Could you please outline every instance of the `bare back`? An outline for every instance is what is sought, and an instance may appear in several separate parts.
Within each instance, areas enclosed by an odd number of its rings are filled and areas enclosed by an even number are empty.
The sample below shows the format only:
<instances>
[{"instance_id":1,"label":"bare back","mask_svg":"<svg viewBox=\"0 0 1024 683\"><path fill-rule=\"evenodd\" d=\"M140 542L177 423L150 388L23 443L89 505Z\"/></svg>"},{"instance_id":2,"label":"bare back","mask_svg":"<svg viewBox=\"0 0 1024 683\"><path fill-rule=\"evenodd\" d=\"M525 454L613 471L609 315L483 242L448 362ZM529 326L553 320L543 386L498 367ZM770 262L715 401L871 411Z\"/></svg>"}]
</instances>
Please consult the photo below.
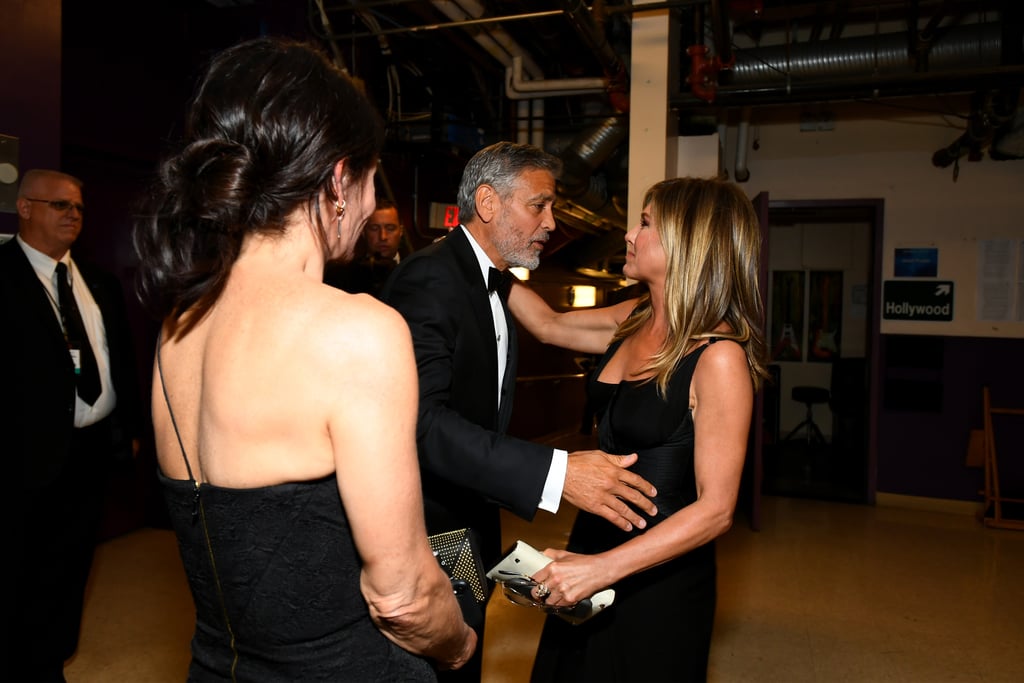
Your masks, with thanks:
<instances>
[{"instance_id":1,"label":"bare back","mask_svg":"<svg viewBox=\"0 0 1024 683\"><path fill-rule=\"evenodd\" d=\"M367 296L352 296L321 284L306 274L268 271L241 261L235 268L220 299L207 316L183 339L163 343L161 351L166 388L195 479L233 488L255 487L323 477L334 472L338 437L349 430L331 421L343 420L359 406L345 406L345 397L366 396L357 388L404 347L402 338L389 309ZM160 466L165 475L179 480L188 477L162 394L160 379L154 372L153 414ZM413 429L391 424L390 435L413 435ZM379 417L368 413L358 417L361 424Z\"/></svg>"}]
</instances>

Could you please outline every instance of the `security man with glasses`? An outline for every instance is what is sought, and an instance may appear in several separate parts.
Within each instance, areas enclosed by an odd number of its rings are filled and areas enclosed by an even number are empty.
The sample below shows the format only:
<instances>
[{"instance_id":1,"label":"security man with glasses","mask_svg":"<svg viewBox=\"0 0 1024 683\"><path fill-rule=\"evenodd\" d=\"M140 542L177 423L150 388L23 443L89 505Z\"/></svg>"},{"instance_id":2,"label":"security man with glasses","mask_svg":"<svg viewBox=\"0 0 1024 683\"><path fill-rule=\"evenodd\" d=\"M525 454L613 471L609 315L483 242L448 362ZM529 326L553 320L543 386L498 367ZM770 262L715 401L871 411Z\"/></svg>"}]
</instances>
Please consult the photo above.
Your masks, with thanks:
<instances>
[{"instance_id":1,"label":"security man with glasses","mask_svg":"<svg viewBox=\"0 0 1024 683\"><path fill-rule=\"evenodd\" d=\"M4 551L7 580L3 582L0 681L64 681L63 666L77 648L85 589L103 507L106 476L117 454L129 460L137 454L142 425L136 367L121 285L114 276L71 257L71 249L81 231L84 211L81 180L54 170L29 170L23 177L16 202L19 224L17 236L0 245L0 448L5 478L3 501Z\"/></svg>"}]
</instances>

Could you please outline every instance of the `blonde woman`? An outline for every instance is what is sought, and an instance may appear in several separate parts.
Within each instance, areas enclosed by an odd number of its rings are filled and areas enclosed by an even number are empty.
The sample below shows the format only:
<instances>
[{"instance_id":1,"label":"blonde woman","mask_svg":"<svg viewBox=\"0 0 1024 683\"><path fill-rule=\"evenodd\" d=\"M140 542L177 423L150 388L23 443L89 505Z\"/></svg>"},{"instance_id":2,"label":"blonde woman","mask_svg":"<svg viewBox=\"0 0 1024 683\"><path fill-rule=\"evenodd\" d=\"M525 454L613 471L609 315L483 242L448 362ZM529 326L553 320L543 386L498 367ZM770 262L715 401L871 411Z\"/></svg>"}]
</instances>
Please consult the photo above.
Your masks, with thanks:
<instances>
[{"instance_id":1,"label":"blonde woman","mask_svg":"<svg viewBox=\"0 0 1024 683\"><path fill-rule=\"evenodd\" d=\"M646 193L640 223L627 232L624 275L647 285L643 296L605 308L557 313L523 284L515 285L509 302L514 315L541 341L582 352L604 354L588 381L588 394L599 419L599 448L610 453L639 453L633 471L657 487L657 513L645 527L626 532L593 515L580 511L566 550L546 549L555 560L534 576L536 597L551 607L569 606L608 586L616 589L615 605L575 627L556 617L547 617L532 681L698 681L706 678L716 595L714 539L730 529L744 461L754 393L766 374L761 330L762 306L758 285L760 238L758 219L748 199L735 185L716 179L680 178L659 182Z\"/></svg>"}]
</instances>

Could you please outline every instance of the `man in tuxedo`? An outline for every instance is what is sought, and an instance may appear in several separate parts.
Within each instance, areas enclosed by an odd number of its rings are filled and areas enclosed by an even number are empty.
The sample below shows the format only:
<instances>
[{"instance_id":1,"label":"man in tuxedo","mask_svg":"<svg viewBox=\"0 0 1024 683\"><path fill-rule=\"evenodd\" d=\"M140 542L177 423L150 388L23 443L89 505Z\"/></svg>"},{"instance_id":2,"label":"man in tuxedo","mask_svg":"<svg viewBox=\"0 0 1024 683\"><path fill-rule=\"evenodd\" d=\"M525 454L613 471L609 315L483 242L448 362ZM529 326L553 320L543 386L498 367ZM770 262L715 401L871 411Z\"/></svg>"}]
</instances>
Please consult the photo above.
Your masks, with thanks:
<instances>
[{"instance_id":1,"label":"man in tuxedo","mask_svg":"<svg viewBox=\"0 0 1024 683\"><path fill-rule=\"evenodd\" d=\"M628 502L653 515L653 486L625 468L635 463L636 455L617 457L596 450L568 453L505 435L512 411L517 358L515 326L505 305L513 266L536 269L544 244L555 227L552 209L560 160L533 146L500 141L478 152L465 167L457 197L462 225L437 242L406 257L386 283L381 298L404 315L411 329L420 379L420 401L417 433L428 533L470 527L478 534L486 570L498 561L501 551L500 506L530 521L539 508L556 513L561 500L602 516L623 529L646 526L642 516ZM479 680L483 647L463 670L441 676L450 680Z\"/></svg>"},{"instance_id":2,"label":"man in tuxedo","mask_svg":"<svg viewBox=\"0 0 1024 683\"><path fill-rule=\"evenodd\" d=\"M375 210L368 219L363 230L366 254L348 264L338 261L328 263L325 269L324 282L335 287L351 293L368 293L378 297L383 286L387 279L401 260L400 248L404 230L399 218L397 205L392 201L383 197L377 197Z\"/></svg>"},{"instance_id":3,"label":"man in tuxedo","mask_svg":"<svg viewBox=\"0 0 1024 683\"><path fill-rule=\"evenodd\" d=\"M116 452L129 460L137 453L142 424L136 370L121 287L113 276L72 259L69 251L81 231L83 216L81 181L51 169L26 172L17 195L18 234L0 247L0 443L7 483L3 497L7 578L4 582L0 664L0 681L63 681L63 665L77 648L85 588L101 516L106 475Z\"/></svg>"}]
</instances>

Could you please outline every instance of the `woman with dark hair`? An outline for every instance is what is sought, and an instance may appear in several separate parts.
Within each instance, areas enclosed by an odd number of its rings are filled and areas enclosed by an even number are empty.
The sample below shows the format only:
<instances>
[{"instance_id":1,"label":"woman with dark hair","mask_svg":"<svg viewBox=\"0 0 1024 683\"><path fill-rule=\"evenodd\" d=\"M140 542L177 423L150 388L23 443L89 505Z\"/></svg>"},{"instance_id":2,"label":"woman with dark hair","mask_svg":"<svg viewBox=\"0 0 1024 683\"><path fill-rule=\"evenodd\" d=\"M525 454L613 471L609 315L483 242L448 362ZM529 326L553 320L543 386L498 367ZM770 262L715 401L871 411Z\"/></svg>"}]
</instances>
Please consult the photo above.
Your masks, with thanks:
<instances>
[{"instance_id":1,"label":"woman with dark hair","mask_svg":"<svg viewBox=\"0 0 1024 683\"><path fill-rule=\"evenodd\" d=\"M715 539L730 528L745 457L754 392L767 374L761 330L762 305L758 287L760 229L751 203L737 186L721 180L681 178L658 182L645 195L640 223L626 234L625 276L647 285L644 295L609 307L558 313L524 285L515 285L509 302L515 316L541 341L588 353L604 353L588 381L588 395L599 419L599 448L611 454L637 452L638 459L632 470L655 485L657 513L645 527L626 532L593 515L579 512L566 550L545 550L555 560L534 575L534 597L553 609L572 605L602 589L615 588L615 604L582 624L573 626L556 617L547 617L532 681L698 681L706 678L716 596Z\"/></svg>"},{"instance_id":2,"label":"woman with dark hair","mask_svg":"<svg viewBox=\"0 0 1024 683\"><path fill-rule=\"evenodd\" d=\"M326 259L349 257L374 204L373 179L383 134L379 118L348 77L307 44L259 38L216 55L203 77L188 116L182 149L164 163L149 206L133 235L140 260L140 297L162 325L155 357L152 409L160 477L197 610L189 680L434 680L434 667L458 668L472 655L477 637L463 621L449 581L431 552L425 530L415 443L417 379L409 331L399 315L371 297L350 295L321 283Z\"/></svg>"}]
</instances>

